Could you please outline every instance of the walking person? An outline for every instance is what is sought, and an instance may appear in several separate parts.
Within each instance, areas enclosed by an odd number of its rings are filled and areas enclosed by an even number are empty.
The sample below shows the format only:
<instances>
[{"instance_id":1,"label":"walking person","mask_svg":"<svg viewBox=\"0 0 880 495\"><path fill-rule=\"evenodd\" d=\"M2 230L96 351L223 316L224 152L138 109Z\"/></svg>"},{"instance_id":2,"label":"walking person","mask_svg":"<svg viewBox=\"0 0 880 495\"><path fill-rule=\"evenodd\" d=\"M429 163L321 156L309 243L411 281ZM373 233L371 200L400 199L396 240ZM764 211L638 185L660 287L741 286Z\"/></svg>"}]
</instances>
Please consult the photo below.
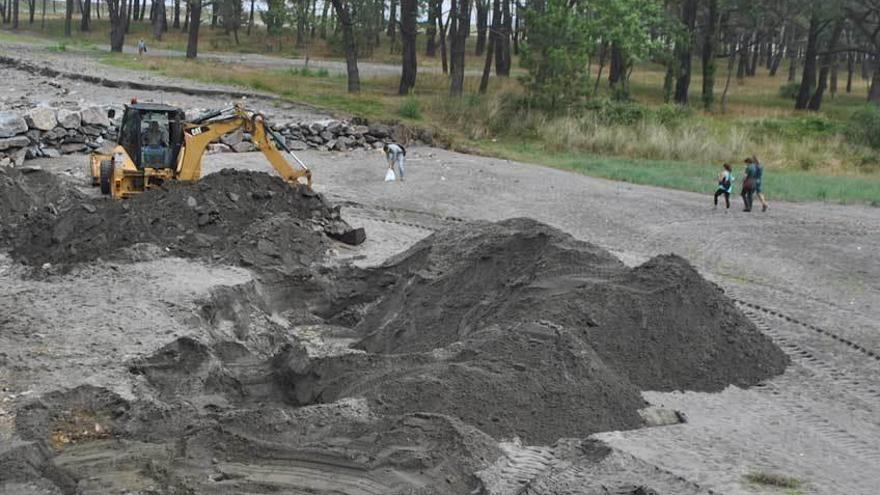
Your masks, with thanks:
<instances>
[{"instance_id":1,"label":"walking person","mask_svg":"<svg viewBox=\"0 0 880 495\"><path fill-rule=\"evenodd\" d=\"M394 172L401 182L404 181L405 167L405 162L406 150L402 145L395 143L384 144L383 150L386 156L388 163L388 168Z\"/></svg>"},{"instance_id":2,"label":"walking person","mask_svg":"<svg viewBox=\"0 0 880 495\"><path fill-rule=\"evenodd\" d=\"M755 184L755 193L762 205L762 212L766 212L768 208L768 204L763 193L762 185L762 181L764 168L762 164L758 161L757 157L753 155L752 160L754 164L756 169Z\"/></svg>"},{"instance_id":3,"label":"walking person","mask_svg":"<svg viewBox=\"0 0 880 495\"><path fill-rule=\"evenodd\" d=\"M714 207L717 208L719 196L723 195L724 197L726 208L730 209L730 195L732 191L732 185L734 178L730 164L724 162L722 171L719 177L718 186L714 195Z\"/></svg>"},{"instance_id":4,"label":"walking person","mask_svg":"<svg viewBox=\"0 0 880 495\"><path fill-rule=\"evenodd\" d=\"M137 44L138 54L139 56L143 56L147 51L147 48L144 40L140 39Z\"/></svg>"},{"instance_id":5,"label":"walking person","mask_svg":"<svg viewBox=\"0 0 880 495\"><path fill-rule=\"evenodd\" d=\"M744 174L745 177L743 182L741 195L743 199L745 212L751 212L753 204L753 197L756 186L756 182L757 168L752 158L748 158L744 161L747 165Z\"/></svg>"}]
</instances>

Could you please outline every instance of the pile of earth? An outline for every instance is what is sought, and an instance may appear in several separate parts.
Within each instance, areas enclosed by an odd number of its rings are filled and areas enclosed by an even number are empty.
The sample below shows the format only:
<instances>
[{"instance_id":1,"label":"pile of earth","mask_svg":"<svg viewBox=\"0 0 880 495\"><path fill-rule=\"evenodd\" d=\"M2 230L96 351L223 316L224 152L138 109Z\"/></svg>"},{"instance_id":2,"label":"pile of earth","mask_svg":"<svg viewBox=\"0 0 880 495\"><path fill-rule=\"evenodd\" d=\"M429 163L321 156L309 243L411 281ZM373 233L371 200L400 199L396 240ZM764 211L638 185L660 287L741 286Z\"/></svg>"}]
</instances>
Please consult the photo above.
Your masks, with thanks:
<instances>
[{"instance_id":1,"label":"pile of earth","mask_svg":"<svg viewBox=\"0 0 880 495\"><path fill-rule=\"evenodd\" d=\"M32 467L15 467L22 480L40 476L60 486L74 473L83 492L98 482L103 489L207 492L480 493L481 483L475 473L488 468L500 455L496 440L518 438L526 444L552 445L563 438L582 438L599 431L643 427L641 390L720 390L729 385L748 386L784 371L788 358L738 311L724 293L677 256L660 256L636 268L628 268L605 250L532 220L516 219L497 223L464 224L435 234L376 268L308 266L297 276L256 289L253 284L221 290L201 308L204 330L198 338L182 337L149 355L128 362L140 399L126 402L102 389L85 388L46 395L16 413L16 430L30 450L46 441L64 452L56 457L31 454ZM343 335L353 346L327 353L312 353L304 339L306 332L320 332L329 340ZM221 331L231 322L242 327L233 332Z\"/></svg>"},{"instance_id":2,"label":"pile of earth","mask_svg":"<svg viewBox=\"0 0 880 495\"><path fill-rule=\"evenodd\" d=\"M32 217L44 215L52 216L71 207L83 199L84 195L74 189L67 186L54 174L37 169L26 167L22 168L0 167L0 240L9 237L21 223Z\"/></svg>"},{"instance_id":3,"label":"pile of earth","mask_svg":"<svg viewBox=\"0 0 880 495\"><path fill-rule=\"evenodd\" d=\"M397 414L425 411L458 417L497 438L519 437L530 443L549 444L565 436L583 437L595 432L642 426L637 410L644 406L640 390L676 390L717 391L730 385L749 386L782 372L789 361L783 352L758 330L716 286L703 279L685 260L676 256L659 256L636 268L628 268L608 252L534 220L517 219L494 223L468 225L437 233L379 267L354 274L343 281L349 294L339 295L323 315L328 323L352 326L360 340L354 346L366 352L307 359L295 352L278 367L292 404L308 404L348 397L366 397L376 410Z\"/></svg>"},{"instance_id":4,"label":"pile of earth","mask_svg":"<svg viewBox=\"0 0 880 495\"><path fill-rule=\"evenodd\" d=\"M341 237L354 231L340 218L339 209L330 206L322 197L305 186L288 184L279 178L263 173L226 169L193 183L173 182L162 188L151 190L124 201L104 199L83 201L80 208L74 208L55 214L36 215L20 225L12 242L12 257L32 265L77 263L105 259L127 260L137 255L131 248L148 244L177 256L206 258L246 266L269 267L300 267L322 259L330 246L324 234Z\"/></svg>"}]
</instances>

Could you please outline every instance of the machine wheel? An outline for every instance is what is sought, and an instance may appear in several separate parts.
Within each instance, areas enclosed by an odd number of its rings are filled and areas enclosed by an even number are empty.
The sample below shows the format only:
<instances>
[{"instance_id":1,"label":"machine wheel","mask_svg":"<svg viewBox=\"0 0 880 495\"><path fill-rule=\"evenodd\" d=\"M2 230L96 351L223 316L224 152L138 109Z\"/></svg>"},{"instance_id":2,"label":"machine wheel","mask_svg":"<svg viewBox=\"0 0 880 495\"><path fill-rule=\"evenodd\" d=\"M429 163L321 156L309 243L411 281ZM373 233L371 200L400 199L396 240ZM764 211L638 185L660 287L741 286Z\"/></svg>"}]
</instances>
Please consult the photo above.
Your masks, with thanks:
<instances>
[{"instance_id":1,"label":"machine wheel","mask_svg":"<svg viewBox=\"0 0 880 495\"><path fill-rule=\"evenodd\" d=\"M112 160L104 160L100 162L100 189L102 194L109 195L111 192L111 184L113 173L113 165Z\"/></svg>"}]
</instances>

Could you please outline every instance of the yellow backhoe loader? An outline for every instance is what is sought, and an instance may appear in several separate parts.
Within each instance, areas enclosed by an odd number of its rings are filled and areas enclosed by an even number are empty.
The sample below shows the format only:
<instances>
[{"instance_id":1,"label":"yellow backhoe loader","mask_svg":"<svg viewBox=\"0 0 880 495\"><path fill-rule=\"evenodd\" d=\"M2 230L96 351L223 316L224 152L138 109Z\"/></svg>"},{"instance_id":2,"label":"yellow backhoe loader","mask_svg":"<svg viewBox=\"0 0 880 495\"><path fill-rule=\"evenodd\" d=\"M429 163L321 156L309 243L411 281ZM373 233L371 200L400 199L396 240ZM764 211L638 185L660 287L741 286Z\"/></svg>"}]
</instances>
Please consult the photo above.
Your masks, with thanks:
<instances>
[{"instance_id":1,"label":"yellow backhoe loader","mask_svg":"<svg viewBox=\"0 0 880 495\"><path fill-rule=\"evenodd\" d=\"M301 183L311 188L312 178L310 169L285 146L284 139L273 132L262 114L249 111L239 104L226 108L209 112L190 121L186 121L184 111L173 106L132 101L125 109L116 145L110 153L94 153L90 156L89 171L93 186L100 186L101 192L115 199L123 199L160 186L167 181L198 181L202 173L202 159L208 144L227 134L239 130L251 134L253 145L260 150L283 179L290 183ZM353 229L340 220L324 229L328 235L347 244L357 245L365 240L364 228ZM285 158L281 151L287 152L296 162L298 167L292 166ZM112 109L108 114L111 119L116 115Z\"/></svg>"},{"instance_id":2,"label":"yellow backhoe loader","mask_svg":"<svg viewBox=\"0 0 880 495\"><path fill-rule=\"evenodd\" d=\"M116 146L110 154L93 153L90 158L89 169L93 185L100 186L101 192L117 199L122 199L159 186L168 180L195 181L201 179L203 155L209 143L239 129L251 135L253 144L260 150L286 182L303 182L311 188L311 171L286 146L282 137L277 136L269 127L261 114L249 111L239 104L228 108L212 111L187 122L182 109L160 104L134 102L125 108ZM296 160L298 167L291 166L280 150L287 152ZM114 117L112 109L108 115Z\"/></svg>"}]
</instances>

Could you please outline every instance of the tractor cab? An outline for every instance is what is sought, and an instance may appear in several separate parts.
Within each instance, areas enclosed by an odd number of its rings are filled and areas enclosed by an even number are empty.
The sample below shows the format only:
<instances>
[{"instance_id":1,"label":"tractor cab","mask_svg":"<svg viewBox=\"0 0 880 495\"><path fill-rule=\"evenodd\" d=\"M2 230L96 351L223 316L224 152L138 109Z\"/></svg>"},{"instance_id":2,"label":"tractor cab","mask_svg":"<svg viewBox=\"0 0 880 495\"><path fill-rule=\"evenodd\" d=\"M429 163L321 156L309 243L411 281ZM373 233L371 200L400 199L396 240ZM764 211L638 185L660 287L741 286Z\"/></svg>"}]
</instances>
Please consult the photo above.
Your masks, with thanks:
<instances>
[{"instance_id":1,"label":"tractor cab","mask_svg":"<svg viewBox=\"0 0 880 495\"><path fill-rule=\"evenodd\" d=\"M185 115L182 109L166 105L149 103L133 103L125 107L117 143L122 146L138 170L142 170L146 168L161 169L172 169L176 167L178 154L183 143L183 128L185 120Z\"/></svg>"}]
</instances>

